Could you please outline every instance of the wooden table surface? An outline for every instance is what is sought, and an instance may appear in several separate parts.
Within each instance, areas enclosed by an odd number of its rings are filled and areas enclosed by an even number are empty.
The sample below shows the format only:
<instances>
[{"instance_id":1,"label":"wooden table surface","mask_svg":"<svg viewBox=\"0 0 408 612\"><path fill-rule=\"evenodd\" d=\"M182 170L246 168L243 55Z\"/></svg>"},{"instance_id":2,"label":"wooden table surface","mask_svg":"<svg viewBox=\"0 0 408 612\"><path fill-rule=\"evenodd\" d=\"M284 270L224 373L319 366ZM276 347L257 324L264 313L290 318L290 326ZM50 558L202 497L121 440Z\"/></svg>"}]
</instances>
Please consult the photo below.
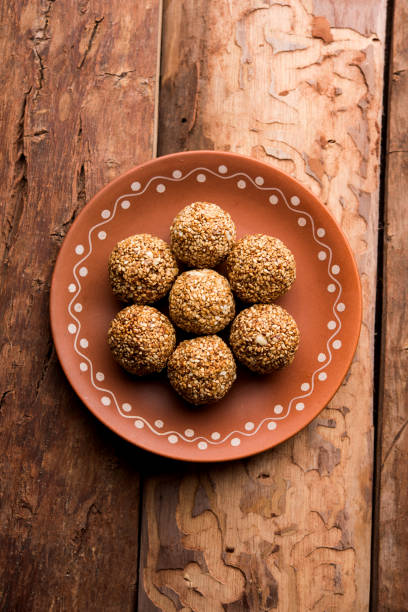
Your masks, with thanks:
<instances>
[{"instance_id":1,"label":"wooden table surface","mask_svg":"<svg viewBox=\"0 0 408 612\"><path fill-rule=\"evenodd\" d=\"M267 611L408 611L408 391L407 270L408 118L408 4L403 0L244 0L121 0L21 0L15 3L4 0L1 4L1 224L3 267L1 286L1 482L0 609L10 611ZM79 211L102 186L130 168L157 155L191 149L221 149L250 155L294 175L327 205L347 235L360 269L365 313L358 350L347 378L328 407L301 433L276 448L245 460L219 465L184 464L154 456L125 443L100 424L78 400L61 371L50 335L48 305L51 274L61 243Z\"/></svg>"}]
</instances>

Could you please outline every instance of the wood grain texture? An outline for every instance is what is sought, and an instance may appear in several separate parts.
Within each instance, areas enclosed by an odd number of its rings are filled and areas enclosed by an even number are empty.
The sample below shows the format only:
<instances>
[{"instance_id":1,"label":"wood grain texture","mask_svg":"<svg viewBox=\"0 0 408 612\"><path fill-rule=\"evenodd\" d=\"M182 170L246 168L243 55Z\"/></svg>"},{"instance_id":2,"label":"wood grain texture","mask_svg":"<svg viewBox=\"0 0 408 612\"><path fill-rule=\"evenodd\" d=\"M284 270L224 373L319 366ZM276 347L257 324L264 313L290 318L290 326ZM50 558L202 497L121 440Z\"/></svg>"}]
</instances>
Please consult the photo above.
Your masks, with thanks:
<instances>
[{"instance_id":1,"label":"wood grain texture","mask_svg":"<svg viewBox=\"0 0 408 612\"><path fill-rule=\"evenodd\" d=\"M336 10L338 3L306 0L197 2L166 0L164 16L159 133L159 154L185 149L204 148L230 150L265 160L298 178L328 206L348 236L360 269L365 309L359 348L347 378L332 402L308 428L278 448L245 461L193 470L190 466L164 467L146 481L140 574L144 588L139 597L140 610L250 611L367 610L369 594L373 436L372 413L374 315L376 276L380 128L384 42L385 1L361 3L342 2L343 10Z\"/></svg>"},{"instance_id":2,"label":"wood grain texture","mask_svg":"<svg viewBox=\"0 0 408 612\"><path fill-rule=\"evenodd\" d=\"M390 74L390 90L386 177L386 190L384 244L383 350L381 374L382 386L380 397L378 441L378 500L379 521L375 533L378 538L377 579L375 585L375 610L401 612L408 609L406 585L408 573L408 526L406 518L408 507L408 388L407 383L408 361L408 329L407 322L408 276L407 208L408 178L408 7L406 2L396 0L394 10Z\"/></svg>"},{"instance_id":3,"label":"wood grain texture","mask_svg":"<svg viewBox=\"0 0 408 612\"><path fill-rule=\"evenodd\" d=\"M63 237L83 205L108 181L154 153L154 122L159 19L159 0L147 0L137 5L130 0L121 3L119 12L108 0L31 0L17 3L1 2L1 75L1 253L2 257L1 312L4 339L1 349L0 506L0 606L1 610L132 610L135 596L138 548L139 480L134 451L97 423L71 391L56 358L48 324L48 298L52 269Z\"/></svg>"}]
</instances>

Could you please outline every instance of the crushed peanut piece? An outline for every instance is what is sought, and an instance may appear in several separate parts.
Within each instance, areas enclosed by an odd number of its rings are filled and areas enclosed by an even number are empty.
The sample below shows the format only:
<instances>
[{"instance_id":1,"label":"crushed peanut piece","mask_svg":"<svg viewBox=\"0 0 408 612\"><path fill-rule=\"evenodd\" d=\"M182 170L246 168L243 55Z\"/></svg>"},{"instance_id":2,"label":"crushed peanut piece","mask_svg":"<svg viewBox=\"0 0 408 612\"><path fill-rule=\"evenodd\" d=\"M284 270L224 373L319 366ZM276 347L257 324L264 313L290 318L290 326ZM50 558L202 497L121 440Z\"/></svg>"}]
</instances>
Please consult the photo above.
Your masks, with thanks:
<instances>
[{"instance_id":1,"label":"crushed peanut piece","mask_svg":"<svg viewBox=\"0 0 408 612\"><path fill-rule=\"evenodd\" d=\"M260 345L263 346L267 346L268 344L268 342L264 336L260 334L258 334L255 339L255 342Z\"/></svg>"}]
</instances>

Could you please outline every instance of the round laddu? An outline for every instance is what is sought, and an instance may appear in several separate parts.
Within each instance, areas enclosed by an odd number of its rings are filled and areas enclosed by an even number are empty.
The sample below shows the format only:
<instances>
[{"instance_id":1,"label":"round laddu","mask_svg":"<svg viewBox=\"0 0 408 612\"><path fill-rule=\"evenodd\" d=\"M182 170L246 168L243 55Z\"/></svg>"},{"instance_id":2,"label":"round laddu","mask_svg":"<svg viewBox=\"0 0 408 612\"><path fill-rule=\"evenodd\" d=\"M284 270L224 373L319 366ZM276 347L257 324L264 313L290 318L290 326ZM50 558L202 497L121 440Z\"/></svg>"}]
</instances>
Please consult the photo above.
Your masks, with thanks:
<instances>
[{"instance_id":1,"label":"round laddu","mask_svg":"<svg viewBox=\"0 0 408 612\"><path fill-rule=\"evenodd\" d=\"M160 238L147 234L137 234L129 237L119 242L112 251L109 260L109 276L113 293L121 300L125 302L133 302L137 304L144 304L153 303L166 295L175 279L178 273L177 263L168 244Z\"/></svg>"},{"instance_id":2,"label":"round laddu","mask_svg":"<svg viewBox=\"0 0 408 612\"><path fill-rule=\"evenodd\" d=\"M174 389L188 402L195 405L205 404L219 400L226 395L236 378L236 367L234 358L228 346L217 335L199 337L181 342L170 357L167 368L169 380Z\"/></svg>"},{"instance_id":3,"label":"round laddu","mask_svg":"<svg viewBox=\"0 0 408 612\"><path fill-rule=\"evenodd\" d=\"M170 292L169 299L169 314L172 321L183 330L197 334L213 334L223 329L233 318L235 314L235 304L233 295L227 279L213 270L205 269L186 271L177 278Z\"/></svg>"},{"instance_id":4,"label":"round laddu","mask_svg":"<svg viewBox=\"0 0 408 612\"><path fill-rule=\"evenodd\" d=\"M255 373L265 374L277 369L288 365L292 362L299 344L300 336L298 328L294 319L285 309L277 305L263 304L258 304L241 311L232 323L230 335L230 344L237 359Z\"/></svg>"},{"instance_id":5,"label":"round laddu","mask_svg":"<svg viewBox=\"0 0 408 612\"><path fill-rule=\"evenodd\" d=\"M171 228L171 245L174 255L181 261L191 267L200 268L213 268L226 258L235 240L236 234L235 226L229 214L214 203L202 202L195 202L182 209L174 219Z\"/></svg>"},{"instance_id":6,"label":"round laddu","mask_svg":"<svg viewBox=\"0 0 408 612\"><path fill-rule=\"evenodd\" d=\"M296 278L296 266L293 254L278 238L261 234L247 236L239 240L233 247L227 259L227 274L232 290L242 301L252 303L270 303L289 289Z\"/></svg>"},{"instance_id":7,"label":"round laddu","mask_svg":"<svg viewBox=\"0 0 408 612\"><path fill-rule=\"evenodd\" d=\"M175 347L176 339L174 327L166 316L153 307L141 305L131 305L120 311L112 321L108 333L108 343L115 361L126 370L131 373L139 376L162 371Z\"/></svg>"}]
</instances>

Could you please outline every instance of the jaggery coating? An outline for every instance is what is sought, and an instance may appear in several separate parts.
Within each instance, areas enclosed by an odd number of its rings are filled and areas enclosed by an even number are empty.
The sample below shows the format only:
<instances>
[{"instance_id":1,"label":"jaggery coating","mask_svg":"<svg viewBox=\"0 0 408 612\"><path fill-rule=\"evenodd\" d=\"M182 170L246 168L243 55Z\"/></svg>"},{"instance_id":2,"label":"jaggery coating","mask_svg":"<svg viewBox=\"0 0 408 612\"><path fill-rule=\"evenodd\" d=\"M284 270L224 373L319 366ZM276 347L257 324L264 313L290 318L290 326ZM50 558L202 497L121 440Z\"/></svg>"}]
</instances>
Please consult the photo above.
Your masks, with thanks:
<instances>
[{"instance_id":1,"label":"jaggery coating","mask_svg":"<svg viewBox=\"0 0 408 612\"><path fill-rule=\"evenodd\" d=\"M228 346L217 335L199 337L181 342L171 356L168 363L168 378L173 388L188 402L195 405L205 404L219 400L226 395L236 378L236 367L234 358Z\"/></svg>"},{"instance_id":2,"label":"jaggery coating","mask_svg":"<svg viewBox=\"0 0 408 612\"><path fill-rule=\"evenodd\" d=\"M176 337L174 327L166 316L151 306L139 305L131 305L121 310L112 321L108 333L108 343L115 361L126 370L131 373L139 376L159 372L164 369L176 343Z\"/></svg>"},{"instance_id":3,"label":"jaggery coating","mask_svg":"<svg viewBox=\"0 0 408 612\"><path fill-rule=\"evenodd\" d=\"M166 295L175 279L178 273L178 266L169 246L165 241L149 234L137 234L120 241L113 250L109 259L109 276L112 289L115 295L124 302L133 302L137 304L146 304L153 303Z\"/></svg>"},{"instance_id":4,"label":"jaggery coating","mask_svg":"<svg viewBox=\"0 0 408 612\"><path fill-rule=\"evenodd\" d=\"M213 270L205 269L186 271L177 278L170 292L169 299L169 314L172 321L183 330L197 334L213 334L223 329L233 319L235 312L235 304L233 295L227 279Z\"/></svg>"},{"instance_id":5,"label":"jaggery coating","mask_svg":"<svg viewBox=\"0 0 408 612\"><path fill-rule=\"evenodd\" d=\"M260 234L246 236L238 241L231 250L227 260L227 274L232 290L242 301L252 303L270 303L278 297L284 294L292 285L296 277L296 266L294 256L281 240L271 236Z\"/></svg>"},{"instance_id":6,"label":"jaggery coating","mask_svg":"<svg viewBox=\"0 0 408 612\"><path fill-rule=\"evenodd\" d=\"M229 214L214 203L202 202L194 202L181 210L174 219L171 228L171 246L176 258L190 267L199 268L213 268L223 261L228 254L234 242L236 235L235 226Z\"/></svg>"},{"instance_id":7,"label":"jaggery coating","mask_svg":"<svg viewBox=\"0 0 408 612\"><path fill-rule=\"evenodd\" d=\"M294 319L285 309L277 305L265 304L258 304L241 311L232 323L230 334L230 344L236 359L254 372L265 374L290 364L293 360L299 344L300 334Z\"/></svg>"}]
</instances>

